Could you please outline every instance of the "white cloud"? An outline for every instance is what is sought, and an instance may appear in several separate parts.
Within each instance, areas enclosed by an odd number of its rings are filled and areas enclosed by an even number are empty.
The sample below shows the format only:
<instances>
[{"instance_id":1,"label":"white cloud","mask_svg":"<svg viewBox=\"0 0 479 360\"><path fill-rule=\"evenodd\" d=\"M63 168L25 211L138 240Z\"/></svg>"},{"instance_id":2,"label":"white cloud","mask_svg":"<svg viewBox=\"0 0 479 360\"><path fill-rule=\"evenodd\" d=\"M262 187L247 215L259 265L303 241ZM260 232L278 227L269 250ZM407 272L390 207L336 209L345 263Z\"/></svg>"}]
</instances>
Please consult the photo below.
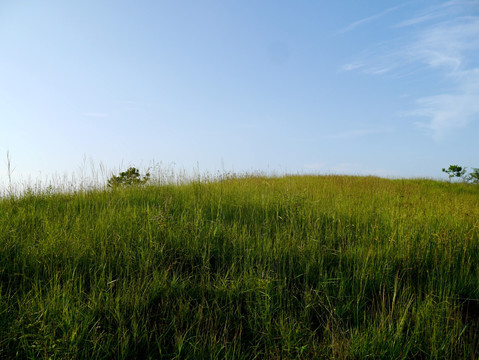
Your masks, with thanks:
<instances>
[{"instance_id":1,"label":"white cloud","mask_svg":"<svg viewBox=\"0 0 479 360\"><path fill-rule=\"evenodd\" d=\"M379 134L388 133L392 132L392 129L380 128L372 128L370 129L356 129L347 131L337 134L329 136L329 138L336 139L348 139L366 136L368 135Z\"/></svg>"},{"instance_id":2,"label":"white cloud","mask_svg":"<svg viewBox=\"0 0 479 360\"><path fill-rule=\"evenodd\" d=\"M351 64L346 64L342 66L340 70L344 72L356 70L361 68L365 65L361 63L349 63Z\"/></svg>"},{"instance_id":3,"label":"white cloud","mask_svg":"<svg viewBox=\"0 0 479 360\"><path fill-rule=\"evenodd\" d=\"M430 129L434 137L440 141L450 129L467 126L471 121L479 120L479 1L448 1L424 11L420 14L397 24L395 28L404 28L403 37L391 40L390 45L380 44L367 51L358 59L345 65L340 69L348 71L360 71L366 74L382 76L387 73L398 75L424 70L435 71L442 83L447 85L448 90L434 94L427 94L415 100L415 109L404 113L409 116L422 117L427 120L414 122L420 127ZM356 67L351 64L362 64Z\"/></svg>"},{"instance_id":4,"label":"white cloud","mask_svg":"<svg viewBox=\"0 0 479 360\"><path fill-rule=\"evenodd\" d=\"M405 5L405 3L403 4L389 8L377 14L361 19L350 24L344 28L339 31L340 34L348 32L361 25L370 22L379 18L391 12L395 11L399 9Z\"/></svg>"},{"instance_id":5,"label":"white cloud","mask_svg":"<svg viewBox=\"0 0 479 360\"><path fill-rule=\"evenodd\" d=\"M456 93L449 93L430 96L417 99L417 107L407 115L426 118L430 120L426 122L415 122L418 126L432 130L434 137L438 140L443 139L449 129L463 127L475 120L479 119L479 69L468 71L461 78L459 88Z\"/></svg>"},{"instance_id":6,"label":"white cloud","mask_svg":"<svg viewBox=\"0 0 479 360\"><path fill-rule=\"evenodd\" d=\"M415 59L424 63L433 68L443 67L445 70L453 73L460 70L464 64L465 60L471 56L470 51L479 51L479 16L475 17L460 17L439 23L421 31L416 41L404 50L404 55L412 56Z\"/></svg>"},{"instance_id":7,"label":"white cloud","mask_svg":"<svg viewBox=\"0 0 479 360\"><path fill-rule=\"evenodd\" d=\"M396 28L406 27L416 25L436 19L442 15L434 14L425 14L427 15L418 16L414 18L406 20L394 26Z\"/></svg>"},{"instance_id":8,"label":"white cloud","mask_svg":"<svg viewBox=\"0 0 479 360\"><path fill-rule=\"evenodd\" d=\"M392 70L391 69L390 67L378 67L376 68L371 68L367 70L366 69L366 73L374 75L379 75L384 74Z\"/></svg>"},{"instance_id":9,"label":"white cloud","mask_svg":"<svg viewBox=\"0 0 479 360\"><path fill-rule=\"evenodd\" d=\"M431 129L435 138L439 140L443 138L449 129L465 126L472 121L479 118L479 67L474 66L479 50L479 16L475 17L467 16L440 23L423 31L417 43L412 45L410 51L417 53L417 58L431 68L442 71L443 78L449 82L452 90L446 93L428 96L417 99L417 108L411 111L411 115L425 117L430 120L426 122L417 122L419 126Z\"/></svg>"},{"instance_id":10,"label":"white cloud","mask_svg":"<svg viewBox=\"0 0 479 360\"><path fill-rule=\"evenodd\" d=\"M430 7L422 11L411 18L403 21L393 26L393 27L398 28L405 27L414 26L437 19L446 17L451 15L451 10L454 12L456 5L460 5L473 4L473 1L455 0L451 0L438 5Z\"/></svg>"}]
</instances>

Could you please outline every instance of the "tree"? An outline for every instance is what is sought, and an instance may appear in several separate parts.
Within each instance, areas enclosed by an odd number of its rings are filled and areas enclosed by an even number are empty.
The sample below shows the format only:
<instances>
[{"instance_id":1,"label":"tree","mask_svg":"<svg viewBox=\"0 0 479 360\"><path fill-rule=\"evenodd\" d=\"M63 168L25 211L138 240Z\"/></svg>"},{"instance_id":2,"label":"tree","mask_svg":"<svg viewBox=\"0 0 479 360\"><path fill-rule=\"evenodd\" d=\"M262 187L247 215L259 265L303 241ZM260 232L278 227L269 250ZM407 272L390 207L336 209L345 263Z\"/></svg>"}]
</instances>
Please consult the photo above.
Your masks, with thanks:
<instances>
[{"instance_id":1,"label":"tree","mask_svg":"<svg viewBox=\"0 0 479 360\"><path fill-rule=\"evenodd\" d=\"M450 165L448 169L443 168L442 171L448 174L450 180L454 177L462 178L465 180L464 176L466 172L466 167L462 167L457 165Z\"/></svg>"},{"instance_id":2,"label":"tree","mask_svg":"<svg viewBox=\"0 0 479 360\"><path fill-rule=\"evenodd\" d=\"M468 175L467 180L467 181L475 184L479 184L479 168L472 168L473 171Z\"/></svg>"},{"instance_id":3,"label":"tree","mask_svg":"<svg viewBox=\"0 0 479 360\"><path fill-rule=\"evenodd\" d=\"M129 169L121 173L117 176L112 176L108 181L108 187L112 188L130 186L136 185L140 185L144 184L149 181L150 177L150 173L148 172L143 176L141 176L139 170L131 166Z\"/></svg>"}]
</instances>

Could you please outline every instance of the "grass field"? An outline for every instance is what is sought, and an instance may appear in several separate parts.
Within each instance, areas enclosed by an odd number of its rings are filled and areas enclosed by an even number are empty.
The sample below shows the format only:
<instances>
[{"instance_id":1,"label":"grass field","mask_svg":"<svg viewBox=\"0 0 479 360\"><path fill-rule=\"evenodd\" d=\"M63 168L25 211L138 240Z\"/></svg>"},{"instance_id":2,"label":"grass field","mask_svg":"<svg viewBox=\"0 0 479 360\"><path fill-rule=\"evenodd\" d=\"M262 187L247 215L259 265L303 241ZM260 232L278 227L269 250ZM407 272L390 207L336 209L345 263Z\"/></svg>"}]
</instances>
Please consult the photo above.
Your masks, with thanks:
<instances>
[{"instance_id":1,"label":"grass field","mask_svg":"<svg viewBox=\"0 0 479 360\"><path fill-rule=\"evenodd\" d=\"M0 358L5 359L225 359L478 359L479 346L479 186L424 180L393 180L370 177L329 176L292 176L278 177L242 176L213 181L195 181L178 185L154 185L113 190L103 189L66 194L45 191L0 199Z\"/></svg>"}]
</instances>

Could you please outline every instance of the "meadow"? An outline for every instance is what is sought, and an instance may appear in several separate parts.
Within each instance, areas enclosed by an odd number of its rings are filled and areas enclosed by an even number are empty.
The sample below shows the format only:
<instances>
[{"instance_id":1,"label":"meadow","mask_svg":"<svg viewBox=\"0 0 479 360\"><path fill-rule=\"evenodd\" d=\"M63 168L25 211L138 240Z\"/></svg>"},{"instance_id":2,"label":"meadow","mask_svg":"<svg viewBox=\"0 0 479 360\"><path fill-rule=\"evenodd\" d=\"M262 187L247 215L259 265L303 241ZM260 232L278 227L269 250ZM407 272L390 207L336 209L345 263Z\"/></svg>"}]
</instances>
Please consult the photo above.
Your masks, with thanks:
<instances>
[{"instance_id":1,"label":"meadow","mask_svg":"<svg viewBox=\"0 0 479 360\"><path fill-rule=\"evenodd\" d=\"M478 359L479 348L479 186L422 179L388 179L347 176L226 176L216 179L196 180L179 184L153 184L113 189L103 188L70 192L34 191L0 199L0 359L398 359Z\"/></svg>"}]
</instances>

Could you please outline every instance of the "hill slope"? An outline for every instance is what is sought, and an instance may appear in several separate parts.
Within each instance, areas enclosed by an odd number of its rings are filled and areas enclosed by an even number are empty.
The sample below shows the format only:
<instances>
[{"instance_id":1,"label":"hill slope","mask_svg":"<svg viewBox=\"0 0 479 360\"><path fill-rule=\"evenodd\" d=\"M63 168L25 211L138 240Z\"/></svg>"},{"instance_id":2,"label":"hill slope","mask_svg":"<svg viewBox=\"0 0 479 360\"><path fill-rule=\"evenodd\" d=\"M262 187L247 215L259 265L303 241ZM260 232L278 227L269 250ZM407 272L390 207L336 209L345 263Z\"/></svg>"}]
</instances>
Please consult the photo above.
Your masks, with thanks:
<instances>
[{"instance_id":1,"label":"hill slope","mask_svg":"<svg viewBox=\"0 0 479 360\"><path fill-rule=\"evenodd\" d=\"M0 358L236 358L366 358L472 358L479 353L479 186L421 180L389 180L371 177L320 176L300 176L276 178L253 177L233 178L215 182L198 182L177 186L149 186L111 191L102 190L72 194L32 194L0 201Z\"/></svg>"}]
</instances>

